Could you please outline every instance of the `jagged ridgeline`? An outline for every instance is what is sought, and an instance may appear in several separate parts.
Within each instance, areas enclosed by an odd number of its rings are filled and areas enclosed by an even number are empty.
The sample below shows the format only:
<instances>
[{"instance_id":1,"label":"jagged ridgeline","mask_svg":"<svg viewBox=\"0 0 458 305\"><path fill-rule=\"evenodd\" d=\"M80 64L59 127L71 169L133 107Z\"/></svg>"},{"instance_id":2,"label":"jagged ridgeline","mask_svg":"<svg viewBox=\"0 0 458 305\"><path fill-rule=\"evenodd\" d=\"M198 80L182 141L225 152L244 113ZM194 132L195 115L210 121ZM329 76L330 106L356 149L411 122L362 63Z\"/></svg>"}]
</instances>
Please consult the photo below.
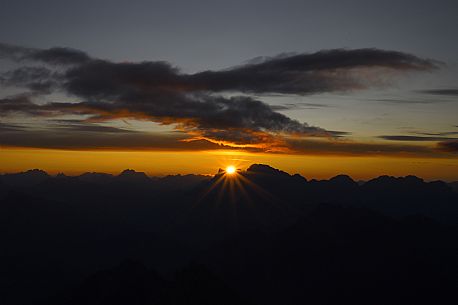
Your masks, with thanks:
<instances>
[{"instance_id":1,"label":"jagged ridgeline","mask_svg":"<svg viewBox=\"0 0 458 305\"><path fill-rule=\"evenodd\" d=\"M121 174L87 173L78 176L50 175L40 170L0 175L0 238L2 245L0 252L0 304L457 304L458 254L458 195L455 183L427 182L415 176L397 177L384 176L358 183L348 176L340 175L328 180L311 180L260 164L255 164L246 169L230 174L221 169L215 176L185 175L154 177L132 170L125 170Z\"/></svg>"}]
</instances>

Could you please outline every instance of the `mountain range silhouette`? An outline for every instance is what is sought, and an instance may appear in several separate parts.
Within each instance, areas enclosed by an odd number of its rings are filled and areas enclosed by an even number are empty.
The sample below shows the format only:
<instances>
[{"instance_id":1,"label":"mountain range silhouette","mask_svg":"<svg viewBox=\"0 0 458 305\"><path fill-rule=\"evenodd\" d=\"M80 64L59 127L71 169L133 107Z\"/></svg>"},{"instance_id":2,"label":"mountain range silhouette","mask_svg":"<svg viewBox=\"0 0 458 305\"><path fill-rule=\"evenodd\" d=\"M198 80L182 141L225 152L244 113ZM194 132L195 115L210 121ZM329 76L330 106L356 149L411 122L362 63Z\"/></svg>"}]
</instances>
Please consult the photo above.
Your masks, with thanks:
<instances>
[{"instance_id":1,"label":"mountain range silhouette","mask_svg":"<svg viewBox=\"0 0 458 305\"><path fill-rule=\"evenodd\" d=\"M230 176L220 169L215 176L185 175L154 177L129 169L118 175L90 172L77 176L51 175L36 169L21 173L0 175L0 304L347 304L456 304L458 300L458 200L457 183L427 182L415 176L397 177L383 176L364 182L355 182L350 176L340 175L328 180L309 180L297 174L292 175L267 165L253 164L247 169Z\"/></svg>"}]
</instances>

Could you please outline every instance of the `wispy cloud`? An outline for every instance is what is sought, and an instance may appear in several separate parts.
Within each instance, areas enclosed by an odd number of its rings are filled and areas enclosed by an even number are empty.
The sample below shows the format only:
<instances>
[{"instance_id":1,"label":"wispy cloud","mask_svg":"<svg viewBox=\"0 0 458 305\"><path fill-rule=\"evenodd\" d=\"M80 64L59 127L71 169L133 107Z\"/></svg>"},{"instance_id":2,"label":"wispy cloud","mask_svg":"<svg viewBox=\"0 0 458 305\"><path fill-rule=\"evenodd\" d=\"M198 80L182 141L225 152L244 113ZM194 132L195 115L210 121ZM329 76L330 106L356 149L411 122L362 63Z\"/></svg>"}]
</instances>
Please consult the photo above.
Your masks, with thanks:
<instances>
[{"instance_id":1,"label":"wispy cloud","mask_svg":"<svg viewBox=\"0 0 458 305\"><path fill-rule=\"evenodd\" d=\"M446 102L443 100L435 100L427 99L429 100L413 99L399 99L391 98L393 99L387 98L383 98L385 99L374 99L374 101L383 102L383 103L392 104L430 104L442 102Z\"/></svg>"},{"instance_id":2,"label":"wispy cloud","mask_svg":"<svg viewBox=\"0 0 458 305\"><path fill-rule=\"evenodd\" d=\"M317 139L290 139L288 142L288 146L297 154L324 155L337 155L360 156L399 156L403 155L410 156L419 156L438 157L437 151L433 148L422 145L412 145L384 143L367 143L347 140L329 141L325 141Z\"/></svg>"},{"instance_id":3,"label":"wispy cloud","mask_svg":"<svg viewBox=\"0 0 458 305\"><path fill-rule=\"evenodd\" d=\"M5 132L13 132L20 131L24 128L23 127L18 125L12 124L8 124L0 122L0 131Z\"/></svg>"},{"instance_id":4,"label":"wispy cloud","mask_svg":"<svg viewBox=\"0 0 458 305\"><path fill-rule=\"evenodd\" d=\"M333 106L326 104L310 103L304 102L300 102L298 103L287 103L280 105L273 105L269 106L274 110L281 111L287 110L302 109L310 109L329 108Z\"/></svg>"},{"instance_id":5,"label":"wispy cloud","mask_svg":"<svg viewBox=\"0 0 458 305\"><path fill-rule=\"evenodd\" d=\"M458 135L458 131L447 131L445 132L415 132L416 134L428 136L441 136L441 137L454 135Z\"/></svg>"}]
</instances>

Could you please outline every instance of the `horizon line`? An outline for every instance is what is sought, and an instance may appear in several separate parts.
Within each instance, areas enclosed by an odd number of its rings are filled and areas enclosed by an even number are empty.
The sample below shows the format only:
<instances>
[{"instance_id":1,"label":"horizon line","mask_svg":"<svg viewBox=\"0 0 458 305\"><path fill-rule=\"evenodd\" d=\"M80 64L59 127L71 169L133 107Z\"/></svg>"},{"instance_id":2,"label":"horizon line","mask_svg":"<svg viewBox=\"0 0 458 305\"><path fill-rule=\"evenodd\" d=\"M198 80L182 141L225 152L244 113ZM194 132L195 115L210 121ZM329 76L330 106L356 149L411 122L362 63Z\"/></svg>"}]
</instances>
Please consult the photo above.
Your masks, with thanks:
<instances>
[{"instance_id":1,"label":"horizon line","mask_svg":"<svg viewBox=\"0 0 458 305\"><path fill-rule=\"evenodd\" d=\"M0 171L0 176L9 175L24 174L35 171L43 172L51 178L57 178L60 174L70 178L76 178L86 174L100 174L109 175L114 177L118 177L127 171L132 171L139 174L143 174L149 178L163 178L173 176L189 176L187 175L214 177L220 174L220 170L224 170L220 168L214 173L203 174L195 173L178 173L174 174L152 175L145 171L138 171L132 168L126 168L118 172L86 171L75 174L68 174L63 171L54 172L52 171L48 171L38 168L30 168L30 169L21 171L11 172L6 172ZM344 176L348 177L355 182L366 182L383 177L387 177L399 179L403 178L412 177L418 178L426 182L430 182L441 181L445 183L451 183L458 182L458 180L436 179L428 179L412 174L403 175L399 176L386 174L376 175L369 179L355 179L349 174L342 173L334 175L326 179L322 179L310 177L306 177L299 173L291 173L287 171L273 167L267 164L254 163L244 169L236 167L239 174L247 172L249 167L253 165L263 165L276 170L279 170L286 173L290 176L294 176L297 175L307 180L308 182L313 181L328 181L340 176Z\"/></svg>"}]
</instances>

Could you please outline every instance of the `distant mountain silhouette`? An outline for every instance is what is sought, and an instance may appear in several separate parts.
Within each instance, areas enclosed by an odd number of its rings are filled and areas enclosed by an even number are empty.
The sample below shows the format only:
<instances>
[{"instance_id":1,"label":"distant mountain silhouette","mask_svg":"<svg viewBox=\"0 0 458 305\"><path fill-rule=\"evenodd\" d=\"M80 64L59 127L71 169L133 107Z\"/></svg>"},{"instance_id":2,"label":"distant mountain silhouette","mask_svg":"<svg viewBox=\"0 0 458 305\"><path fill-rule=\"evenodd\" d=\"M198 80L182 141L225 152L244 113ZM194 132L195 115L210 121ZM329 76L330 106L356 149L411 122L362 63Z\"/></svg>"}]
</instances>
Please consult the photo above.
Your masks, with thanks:
<instances>
[{"instance_id":1,"label":"distant mountain silhouette","mask_svg":"<svg viewBox=\"0 0 458 305\"><path fill-rule=\"evenodd\" d=\"M150 178L144 173L127 170L118 175L98 173L87 173L77 176L51 176L40 170L0 175L0 304L261 304L456 304L458 267L458 193L453 190L454 183L428 182L414 176L398 177L381 176L363 183L355 182L350 176L340 175L328 180L308 180L299 175L292 175L267 165L255 164L230 176L220 170L215 176L183 175Z\"/></svg>"},{"instance_id":2,"label":"distant mountain silhouette","mask_svg":"<svg viewBox=\"0 0 458 305\"><path fill-rule=\"evenodd\" d=\"M410 176L397 178L386 176L382 176L365 183L361 188L361 193L365 201L364 205L369 208L373 208L394 216L404 216L416 214L422 214L440 220L454 223L457 219L458 212L457 208L457 196L447 184L441 181L426 182L419 178L414 176Z\"/></svg>"},{"instance_id":3,"label":"distant mountain silhouette","mask_svg":"<svg viewBox=\"0 0 458 305\"><path fill-rule=\"evenodd\" d=\"M114 176L110 174L102 173L90 172L92 173L84 173L77 177L80 180L84 182L99 184L107 184L113 181L114 177Z\"/></svg>"},{"instance_id":4,"label":"distant mountain silhouette","mask_svg":"<svg viewBox=\"0 0 458 305\"><path fill-rule=\"evenodd\" d=\"M0 176L2 181L6 184L10 186L28 187L31 186L36 185L50 177L46 172L38 169L33 169L25 172L10 174L5 174Z\"/></svg>"},{"instance_id":5,"label":"distant mountain silhouette","mask_svg":"<svg viewBox=\"0 0 458 305\"><path fill-rule=\"evenodd\" d=\"M186 190L191 189L195 187L200 183L204 181L209 180L209 176L199 175L195 175L189 174L187 175L170 175L155 179L155 183L159 189L168 190Z\"/></svg>"}]
</instances>

